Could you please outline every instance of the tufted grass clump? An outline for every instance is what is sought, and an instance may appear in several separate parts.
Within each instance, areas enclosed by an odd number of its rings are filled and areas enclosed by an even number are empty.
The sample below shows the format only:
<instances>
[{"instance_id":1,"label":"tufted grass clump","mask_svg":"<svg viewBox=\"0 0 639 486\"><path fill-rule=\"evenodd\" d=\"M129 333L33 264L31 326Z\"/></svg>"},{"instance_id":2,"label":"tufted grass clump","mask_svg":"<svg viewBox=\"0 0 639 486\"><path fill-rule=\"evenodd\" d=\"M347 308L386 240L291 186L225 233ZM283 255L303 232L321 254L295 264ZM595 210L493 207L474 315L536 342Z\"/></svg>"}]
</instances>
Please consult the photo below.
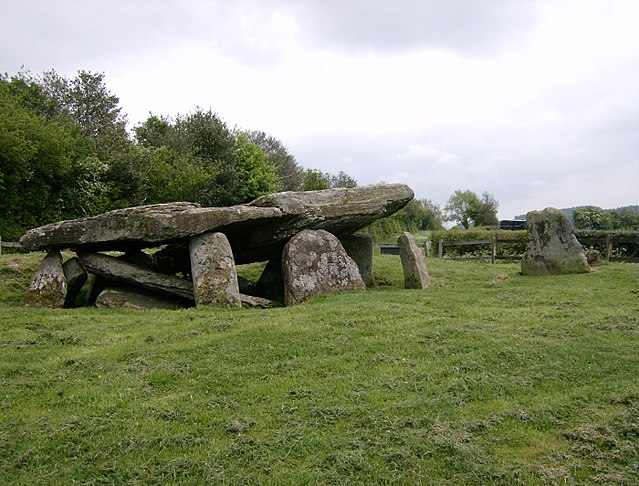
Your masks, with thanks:
<instances>
[{"instance_id":1,"label":"tufted grass clump","mask_svg":"<svg viewBox=\"0 0 639 486\"><path fill-rule=\"evenodd\" d=\"M375 289L319 297L295 307L264 310L221 310L141 311L92 309L45 310L20 307L30 279L42 255L1 255L0 267L0 484L389 484L636 484L639 480L639 264L604 263L589 274L549 277L522 277L518 264L426 260L434 285L426 290L405 290L399 257L377 255L374 264ZM250 278L259 273L249 266L241 271Z\"/></svg>"}]
</instances>

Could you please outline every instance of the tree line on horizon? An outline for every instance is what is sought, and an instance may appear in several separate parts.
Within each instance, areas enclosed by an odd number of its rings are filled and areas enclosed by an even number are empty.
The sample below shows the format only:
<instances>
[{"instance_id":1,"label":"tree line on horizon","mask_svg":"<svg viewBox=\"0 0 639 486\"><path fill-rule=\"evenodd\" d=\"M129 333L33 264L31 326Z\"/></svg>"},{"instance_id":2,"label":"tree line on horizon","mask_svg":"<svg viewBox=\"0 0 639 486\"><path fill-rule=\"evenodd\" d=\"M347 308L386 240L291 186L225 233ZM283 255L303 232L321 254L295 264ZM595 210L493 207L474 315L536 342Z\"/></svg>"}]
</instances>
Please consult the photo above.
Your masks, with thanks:
<instances>
[{"instance_id":1,"label":"tree line on horizon","mask_svg":"<svg viewBox=\"0 0 639 486\"><path fill-rule=\"evenodd\" d=\"M114 209L138 205L182 201L196 202L206 206L222 206L245 203L263 194L280 191L302 191L354 186L358 183L343 171L336 175L302 167L279 140L261 131L232 129L213 111L197 108L189 114L169 117L152 115L128 132L126 116L122 114L118 98L107 89L104 74L81 71L73 78L67 78L51 70L38 75L22 72L12 76L0 74L0 237L6 240L17 240L27 229L59 220L90 216Z\"/></svg>"}]
</instances>

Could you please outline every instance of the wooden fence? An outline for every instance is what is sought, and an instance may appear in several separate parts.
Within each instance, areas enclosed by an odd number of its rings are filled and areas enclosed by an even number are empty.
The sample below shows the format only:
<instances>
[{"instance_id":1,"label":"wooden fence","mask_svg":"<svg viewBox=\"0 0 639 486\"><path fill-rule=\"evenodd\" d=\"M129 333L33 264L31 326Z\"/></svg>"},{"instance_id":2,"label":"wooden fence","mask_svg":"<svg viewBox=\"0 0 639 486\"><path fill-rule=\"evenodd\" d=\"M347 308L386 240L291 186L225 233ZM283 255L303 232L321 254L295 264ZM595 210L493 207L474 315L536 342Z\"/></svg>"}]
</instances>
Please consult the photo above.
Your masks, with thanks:
<instances>
[{"instance_id":1,"label":"wooden fence","mask_svg":"<svg viewBox=\"0 0 639 486\"><path fill-rule=\"evenodd\" d=\"M493 264L498 259L506 259L519 258L524 255L517 255L501 257L497 255L497 245L502 244L524 243L526 241L521 238L512 238L506 239L498 238L493 235L490 239L447 241L439 240L438 258L444 258L444 252L447 247L490 245L490 255L486 256L455 258L450 259L461 260L490 259ZM639 258L633 257L614 258L613 253L614 245L628 243L639 244L639 232L633 235L618 235L613 233L597 235L581 235L577 232L578 241L583 245L597 245L605 248L602 257L609 261L628 261L632 262L639 261Z\"/></svg>"},{"instance_id":2,"label":"wooden fence","mask_svg":"<svg viewBox=\"0 0 639 486\"><path fill-rule=\"evenodd\" d=\"M10 249L17 249L21 248L21 246L19 242L8 242L2 241L1 236L0 239L0 255L2 254L2 250L3 248Z\"/></svg>"},{"instance_id":3,"label":"wooden fence","mask_svg":"<svg viewBox=\"0 0 639 486\"><path fill-rule=\"evenodd\" d=\"M504 257L498 256L497 248L499 244L504 244L523 243L524 239L516 239L510 238L506 239L497 237L493 235L488 239L470 240L448 241L440 240L438 250L438 258L444 258L444 249L447 247L474 246L483 245L490 245L490 255L488 256L454 258L452 259L461 260L490 259L491 263L495 263L497 259L509 259L516 258L516 256L510 256Z\"/></svg>"}]
</instances>

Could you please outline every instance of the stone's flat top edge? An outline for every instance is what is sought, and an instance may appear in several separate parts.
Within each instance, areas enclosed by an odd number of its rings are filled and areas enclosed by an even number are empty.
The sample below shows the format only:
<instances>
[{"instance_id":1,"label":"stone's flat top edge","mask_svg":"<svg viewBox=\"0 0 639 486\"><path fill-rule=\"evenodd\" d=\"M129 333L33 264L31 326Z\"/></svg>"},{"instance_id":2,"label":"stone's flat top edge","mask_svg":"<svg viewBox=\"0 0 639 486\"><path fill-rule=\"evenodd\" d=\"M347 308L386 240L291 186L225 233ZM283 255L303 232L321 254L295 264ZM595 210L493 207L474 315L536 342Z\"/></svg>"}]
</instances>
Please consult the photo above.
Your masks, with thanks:
<instances>
[{"instance_id":1,"label":"stone's flat top edge","mask_svg":"<svg viewBox=\"0 0 639 486\"><path fill-rule=\"evenodd\" d=\"M348 195L365 195L369 196L379 192L382 197L386 191L391 191L402 192L402 198L414 198L414 192L408 185L399 183L384 183L362 186L357 186L350 188L338 188L310 191L289 191L269 194L259 197L247 204L248 206L265 207L270 207L282 200L291 199L311 203L315 201L319 202Z\"/></svg>"}]
</instances>

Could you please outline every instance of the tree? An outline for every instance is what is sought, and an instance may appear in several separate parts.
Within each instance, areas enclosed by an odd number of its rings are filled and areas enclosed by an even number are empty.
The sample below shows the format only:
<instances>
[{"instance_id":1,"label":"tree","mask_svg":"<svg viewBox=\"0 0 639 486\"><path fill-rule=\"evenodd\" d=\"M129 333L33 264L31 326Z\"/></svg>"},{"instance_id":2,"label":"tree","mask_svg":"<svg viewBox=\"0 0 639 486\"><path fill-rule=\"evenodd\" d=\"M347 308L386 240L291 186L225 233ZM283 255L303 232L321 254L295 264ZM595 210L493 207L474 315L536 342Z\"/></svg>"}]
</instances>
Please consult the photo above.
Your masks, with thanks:
<instances>
[{"instance_id":1,"label":"tree","mask_svg":"<svg viewBox=\"0 0 639 486\"><path fill-rule=\"evenodd\" d=\"M428 199L423 199L421 202L423 208L423 212L421 224L421 229L434 231L443 229L444 227L443 223L445 219L441 207L437 204Z\"/></svg>"},{"instance_id":2,"label":"tree","mask_svg":"<svg viewBox=\"0 0 639 486\"><path fill-rule=\"evenodd\" d=\"M499 221L497 217L497 213L499 204L498 203L493 195L487 192L483 192L480 201L480 205L474 219L474 226L499 226Z\"/></svg>"},{"instance_id":3,"label":"tree","mask_svg":"<svg viewBox=\"0 0 639 486\"><path fill-rule=\"evenodd\" d=\"M607 229L608 225L608 219L603 209L596 206L589 205L581 207L575 208L573 212L573 221L576 228L581 229L585 229L598 230Z\"/></svg>"},{"instance_id":4,"label":"tree","mask_svg":"<svg viewBox=\"0 0 639 486\"><path fill-rule=\"evenodd\" d=\"M353 178L341 170L336 176L329 176L329 183L331 188L351 188L357 186L357 181Z\"/></svg>"},{"instance_id":5,"label":"tree","mask_svg":"<svg viewBox=\"0 0 639 486\"><path fill-rule=\"evenodd\" d=\"M244 134L249 142L256 144L259 148L263 150L267 157L267 161L276 168L277 183L281 190L286 191L297 191L302 190L304 179L304 171L287 149L278 139L268 135L262 131L247 131Z\"/></svg>"},{"instance_id":6,"label":"tree","mask_svg":"<svg viewBox=\"0 0 639 486\"><path fill-rule=\"evenodd\" d=\"M475 219L480 210L481 202L476 194L468 189L463 191L458 189L450 196L444 209L446 213L447 220L459 222L465 229L468 229Z\"/></svg>"},{"instance_id":7,"label":"tree","mask_svg":"<svg viewBox=\"0 0 639 486\"><path fill-rule=\"evenodd\" d=\"M126 117L122 115L118 97L112 94L106 87L104 73L93 73L88 71L80 70L75 78L71 79L65 78L52 70L44 73L39 79L39 83L49 98L54 101L50 115L68 118L80 128L82 134L95 140L98 154L103 157L122 152L130 143L126 129Z\"/></svg>"},{"instance_id":8,"label":"tree","mask_svg":"<svg viewBox=\"0 0 639 486\"><path fill-rule=\"evenodd\" d=\"M35 86L26 86L24 79L17 79L18 86L5 77L0 77L0 202L0 231L3 238L17 238L28 228L51 222L73 214L64 206L64 189L70 182L81 161L91 156L92 145L82 136L74 125L67 120L56 117L47 120L35 106L39 104L41 91ZM36 94L36 99L29 98L28 93Z\"/></svg>"},{"instance_id":9,"label":"tree","mask_svg":"<svg viewBox=\"0 0 639 486\"><path fill-rule=\"evenodd\" d=\"M277 191L278 187L276 183L277 179L276 171L276 167L268 162L268 156L259 146L249 141L244 134L239 134L237 138L237 167L241 183L241 191L238 196L242 201L247 202L259 196Z\"/></svg>"},{"instance_id":10,"label":"tree","mask_svg":"<svg viewBox=\"0 0 639 486\"><path fill-rule=\"evenodd\" d=\"M302 189L303 191L322 190L330 188L330 176L327 174L325 174L320 171L312 169L307 169L304 174L304 177Z\"/></svg>"},{"instance_id":11,"label":"tree","mask_svg":"<svg viewBox=\"0 0 639 486\"><path fill-rule=\"evenodd\" d=\"M618 226L614 229L633 230L639 230L639 211L633 208L628 207L615 211L611 212L618 215Z\"/></svg>"}]
</instances>

